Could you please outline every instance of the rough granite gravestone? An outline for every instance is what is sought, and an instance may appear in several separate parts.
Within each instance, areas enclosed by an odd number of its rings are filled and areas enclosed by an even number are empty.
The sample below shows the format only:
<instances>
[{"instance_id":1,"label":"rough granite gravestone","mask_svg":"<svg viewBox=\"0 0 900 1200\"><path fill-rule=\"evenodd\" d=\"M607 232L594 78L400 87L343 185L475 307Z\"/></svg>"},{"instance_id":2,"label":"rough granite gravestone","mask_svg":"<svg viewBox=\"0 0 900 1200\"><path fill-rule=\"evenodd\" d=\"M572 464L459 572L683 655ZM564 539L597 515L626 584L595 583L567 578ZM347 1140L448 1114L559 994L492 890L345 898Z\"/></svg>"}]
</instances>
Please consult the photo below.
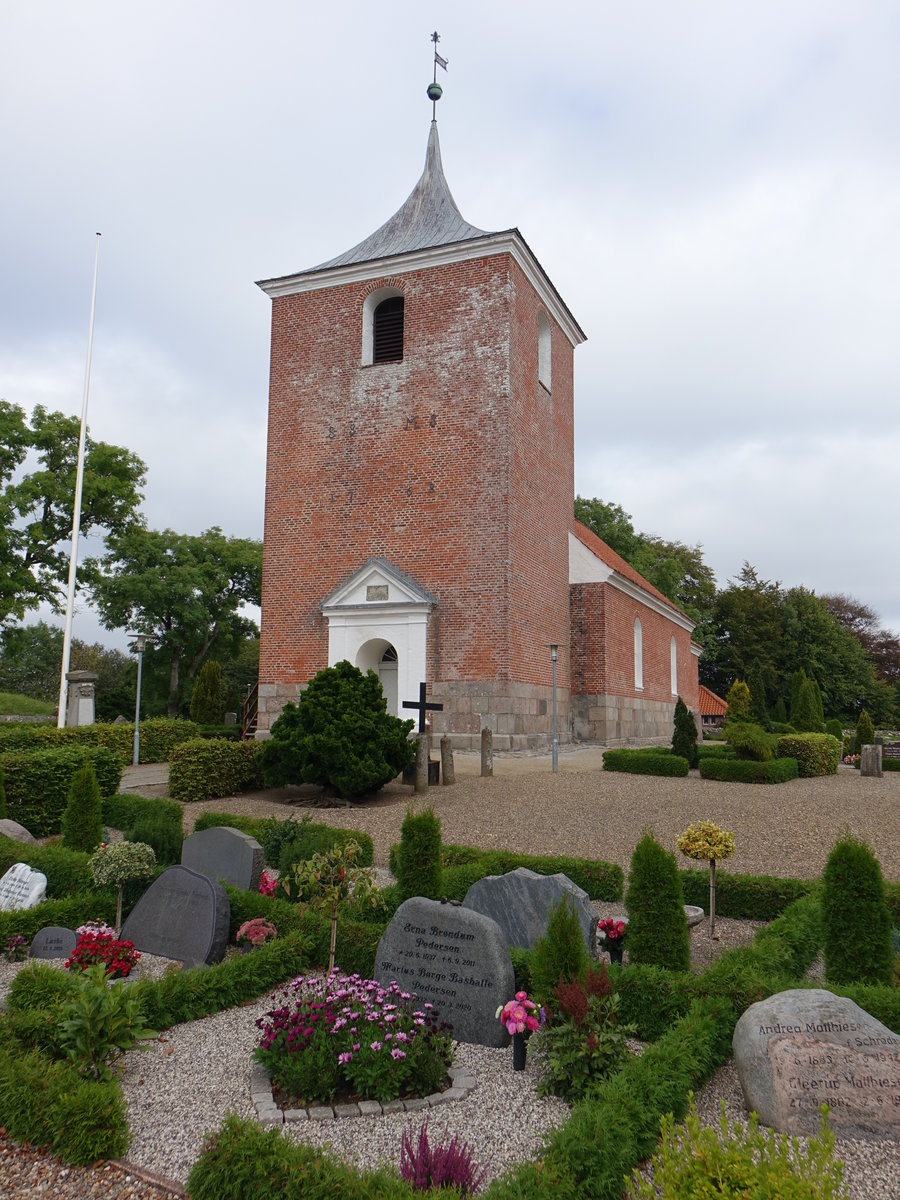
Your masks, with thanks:
<instances>
[{"instance_id":1,"label":"rough granite gravestone","mask_svg":"<svg viewBox=\"0 0 900 1200\"><path fill-rule=\"evenodd\" d=\"M462 905L490 917L503 929L509 947L529 949L547 932L547 925L551 910L560 903L564 895L568 896L570 906L577 914L589 952L595 953L595 934L597 918L587 893L562 873L545 876L526 868L519 868L500 876L488 876L476 881L468 890Z\"/></svg>"},{"instance_id":2,"label":"rough granite gravestone","mask_svg":"<svg viewBox=\"0 0 900 1200\"><path fill-rule=\"evenodd\" d=\"M183 962L186 967L222 961L227 946L230 918L230 905L227 894L221 884L183 866L172 866L162 873L143 894L122 926L121 937L132 942L139 951Z\"/></svg>"},{"instance_id":3,"label":"rough granite gravestone","mask_svg":"<svg viewBox=\"0 0 900 1200\"><path fill-rule=\"evenodd\" d=\"M31 909L45 899L47 880L46 876L23 863L15 863L0 879L0 911L9 911Z\"/></svg>"},{"instance_id":4,"label":"rough granite gravestone","mask_svg":"<svg viewBox=\"0 0 900 1200\"><path fill-rule=\"evenodd\" d=\"M228 826L217 826L190 835L183 843L181 861L182 865L214 880L223 880L230 885L247 890L257 891L264 865L264 851L259 842L247 834Z\"/></svg>"},{"instance_id":5,"label":"rough granite gravestone","mask_svg":"<svg viewBox=\"0 0 900 1200\"><path fill-rule=\"evenodd\" d=\"M414 896L400 905L381 939L376 956L375 978L384 985L395 979L404 990L415 992L419 1004L431 1002L442 1020L451 1023L455 1040L500 1048L508 1043L508 1035L495 1016L497 1008L514 996L514 973L505 934L493 919L464 907Z\"/></svg>"},{"instance_id":6,"label":"rough granite gravestone","mask_svg":"<svg viewBox=\"0 0 900 1200\"><path fill-rule=\"evenodd\" d=\"M6 837L13 840L28 844L36 844L37 839L22 825L10 819L5 818L0 820L0 836Z\"/></svg>"},{"instance_id":7,"label":"rough granite gravestone","mask_svg":"<svg viewBox=\"0 0 900 1200\"><path fill-rule=\"evenodd\" d=\"M807 1136L818 1132L820 1124L819 1108L824 1102L830 1106L829 1124L837 1137L900 1141L900 1037L850 1000L821 989L796 989L779 993L749 1007L737 1023L733 1038L735 1063L748 1107L758 1112L761 1122L785 1133Z\"/></svg>"},{"instance_id":8,"label":"rough granite gravestone","mask_svg":"<svg viewBox=\"0 0 900 1200\"><path fill-rule=\"evenodd\" d=\"M29 949L29 957L33 959L68 959L76 947L77 937L74 931L66 927L54 926L45 926L36 933Z\"/></svg>"}]
</instances>

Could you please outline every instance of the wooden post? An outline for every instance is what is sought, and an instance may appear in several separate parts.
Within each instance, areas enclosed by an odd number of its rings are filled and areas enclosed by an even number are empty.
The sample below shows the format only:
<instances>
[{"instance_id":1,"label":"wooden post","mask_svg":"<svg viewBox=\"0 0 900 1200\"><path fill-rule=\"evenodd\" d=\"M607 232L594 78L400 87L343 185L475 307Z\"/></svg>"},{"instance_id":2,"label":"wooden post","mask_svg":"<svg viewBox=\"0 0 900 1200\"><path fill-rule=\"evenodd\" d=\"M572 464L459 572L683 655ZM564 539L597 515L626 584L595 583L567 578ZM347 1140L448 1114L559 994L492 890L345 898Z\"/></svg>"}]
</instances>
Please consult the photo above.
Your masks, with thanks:
<instances>
[{"instance_id":1,"label":"wooden post","mask_svg":"<svg viewBox=\"0 0 900 1200\"><path fill-rule=\"evenodd\" d=\"M481 777L492 777L493 769L492 746L492 731L487 726L481 730Z\"/></svg>"},{"instance_id":2,"label":"wooden post","mask_svg":"<svg viewBox=\"0 0 900 1200\"><path fill-rule=\"evenodd\" d=\"M429 735L421 732L417 740L415 782L415 793L425 793L428 789L428 767L430 754Z\"/></svg>"},{"instance_id":3,"label":"wooden post","mask_svg":"<svg viewBox=\"0 0 900 1200\"><path fill-rule=\"evenodd\" d=\"M447 785L455 784L455 773L451 739L446 733L440 740L442 784Z\"/></svg>"}]
</instances>

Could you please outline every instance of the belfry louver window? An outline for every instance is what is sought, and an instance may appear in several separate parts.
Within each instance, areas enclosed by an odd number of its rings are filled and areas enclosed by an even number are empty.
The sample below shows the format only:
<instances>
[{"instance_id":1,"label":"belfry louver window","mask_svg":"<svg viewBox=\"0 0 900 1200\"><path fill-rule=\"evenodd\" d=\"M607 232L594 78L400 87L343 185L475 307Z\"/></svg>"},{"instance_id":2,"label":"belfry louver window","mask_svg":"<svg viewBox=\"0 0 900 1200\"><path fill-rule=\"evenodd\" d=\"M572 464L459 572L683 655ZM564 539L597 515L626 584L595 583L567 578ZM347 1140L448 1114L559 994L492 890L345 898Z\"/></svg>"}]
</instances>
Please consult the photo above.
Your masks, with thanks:
<instances>
[{"instance_id":1,"label":"belfry louver window","mask_svg":"<svg viewBox=\"0 0 900 1200\"><path fill-rule=\"evenodd\" d=\"M374 323L373 362L377 363L403 360L404 308L404 298L400 296L392 296L381 302L374 311Z\"/></svg>"}]
</instances>

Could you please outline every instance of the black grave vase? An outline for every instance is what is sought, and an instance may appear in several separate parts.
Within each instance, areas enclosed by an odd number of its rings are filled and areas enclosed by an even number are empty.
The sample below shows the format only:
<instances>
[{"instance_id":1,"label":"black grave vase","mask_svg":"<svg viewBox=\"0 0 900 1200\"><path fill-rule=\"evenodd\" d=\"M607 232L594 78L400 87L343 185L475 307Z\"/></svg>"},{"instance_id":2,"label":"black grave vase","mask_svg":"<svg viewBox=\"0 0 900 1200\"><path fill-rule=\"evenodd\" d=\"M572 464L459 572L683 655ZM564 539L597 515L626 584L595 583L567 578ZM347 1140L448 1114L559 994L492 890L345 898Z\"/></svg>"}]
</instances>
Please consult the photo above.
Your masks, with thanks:
<instances>
[{"instance_id":1,"label":"black grave vase","mask_svg":"<svg viewBox=\"0 0 900 1200\"><path fill-rule=\"evenodd\" d=\"M623 949L621 944L616 944L609 942L607 945L611 963L616 963L621 966L623 962Z\"/></svg>"},{"instance_id":2,"label":"black grave vase","mask_svg":"<svg viewBox=\"0 0 900 1200\"><path fill-rule=\"evenodd\" d=\"M517 1071L525 1070L527 1049L525 1037L524 1033L515 1033L513 1036L513 1069Z\"/></svg>"}]
</instances>

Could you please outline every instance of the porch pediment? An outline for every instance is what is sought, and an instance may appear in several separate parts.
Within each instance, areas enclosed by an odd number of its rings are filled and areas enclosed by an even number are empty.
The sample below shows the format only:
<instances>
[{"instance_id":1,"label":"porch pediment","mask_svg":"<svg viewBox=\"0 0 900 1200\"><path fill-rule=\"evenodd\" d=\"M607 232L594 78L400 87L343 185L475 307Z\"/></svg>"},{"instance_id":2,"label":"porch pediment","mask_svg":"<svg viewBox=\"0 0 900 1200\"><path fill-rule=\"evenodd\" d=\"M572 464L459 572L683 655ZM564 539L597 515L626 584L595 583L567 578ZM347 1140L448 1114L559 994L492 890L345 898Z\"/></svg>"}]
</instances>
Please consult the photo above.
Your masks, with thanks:
<instances>
[{"instance_id":1,"label":"porch pediment","mask_svg":"<svg viewBox=\"0 0 900 1200\"><path fill-rule=\"evenodd\" d=\"M383 559L373 558L368 561L326 597L320 604L320 610L326 617L350 611L375 613L380 612L416 609L429 610L437 605L437 600L409 576Z\"/></svg>"}]
</instances>

